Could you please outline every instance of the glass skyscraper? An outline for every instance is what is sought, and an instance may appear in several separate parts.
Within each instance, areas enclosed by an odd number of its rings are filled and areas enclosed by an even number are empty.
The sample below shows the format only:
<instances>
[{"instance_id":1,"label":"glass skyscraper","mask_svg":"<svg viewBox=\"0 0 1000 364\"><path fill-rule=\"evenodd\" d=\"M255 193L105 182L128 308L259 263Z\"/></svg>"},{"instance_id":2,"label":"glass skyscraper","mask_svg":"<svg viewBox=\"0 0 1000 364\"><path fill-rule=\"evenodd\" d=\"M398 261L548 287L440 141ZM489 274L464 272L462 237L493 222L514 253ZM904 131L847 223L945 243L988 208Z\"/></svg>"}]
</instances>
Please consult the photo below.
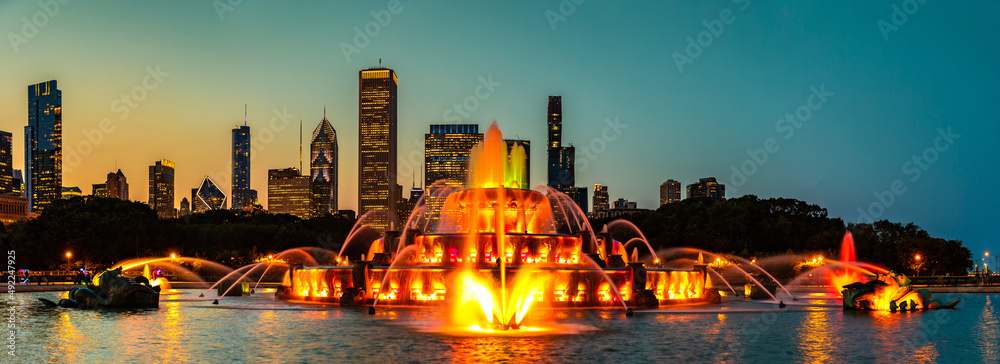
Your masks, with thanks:
<instances>
[{"instance_id":1,"label":"glass skyscraper","mask_svg":"<svg viewBox=\"0 0 1000 364\"><path fill-rule=\"evenodd\" d=\"M430 132L425 135L425 162L424 185L431 188L435 182L442 181L454 184L465 184L467 169L472 148L483 139L483 134L478 132L478 124L435 124L430 126Z\"/></svg>"},{"instance_id":2,"label":"glass skyscraper","mask_svg":"<svg viewBox=\"0 0 1000 364\"><path fill-rule=\"evenodd\" d=\"M245 125L232 129L232 176L231 191L232 199L231 203L232 210L240 211L246 208L252 207L256 200L256 191L250 189L250 163L251 139L250 128L246 124L246 117L245 120Z\"/></svg>"},{"instance_id":3,"label":"glass skyscraper","mask_svg":"<svg viewBox=\"0 0 1000 364\"><path fill-rule=\"evenodd\" d=\"M165 159L162 159L149 167L149 200L148 204L157 214L161 218L174 218L176 214L174 206L174 178L175 166L173 162Z\"/></svg>"},{"instance_id":4,"label":"glass skyscraper","mask_svg":"<svg viewBox=\"0 0 1000 364\"><path fill-rule=\"evenodd\" d=\"M203 180L203 182L195 193L195 197L197 200L197 204L207 207L208 210L218 210L225 209L227 196L225 194L215 183L210 177L206 176Z\"/></svg>"},{"instance_id":5,"label":"glass skyscraper","mask_svg":"<svg viewBox=\"0 0 1000 364\"><path fill-rule=\"evenodd\" d=\"M28 124L25 128L25 187L30 211L40 211L51 202L61 198L62 190L62 135L61 92L58 88L55 80L28 86Z\"/></svg>"},{"instance_id":6,"label":"glass skyscraper","mask_svg":"<svg viewBox=\"0 0 1000 364\"><path fill-rule=\"evenodd\" d=\"M310 203L310 211L313 216L320 216L337 213L338 209L338 187L339 151L336 132L326 117L324 109L324 117L314 131L310 144L310 180L312 184L312 195Z\"/></svg>"},{"instance_id":7,"label":"glass skyscraper","mask_svg":"<svg viewBox=\"0 0 1000 364\"><path fill-rule=\"evenodd\" d=\"M383 231L396 226L397 180L397 77L393 70L386 68L373 68L359 71L359 182L358 186L359 196L358 200L359 216L373 210L381 211L368 217L372 228Z\"/></svg>"},{"instance_id":8,"label":"glass skyscraper","mask_svg":"<svg viewBox=\"0 0 1000 364\"><path fill-rule=\"evenodd\" d=\"M12 134L5 131L0 131L0 194L7 194L15 191L14 180L12 165Z\"/></svg>"},{"instance_id":9,"label":"glass skyscraper","mask_svg":"<svg viewBox=\"0 0 1000 364\"><path fill-rule=\"evenodd\" d=\"M547 155L548 159L547 168L548 181L547 185L569 195L575 195L577 191L575 187L575 171L574 167L575 147L563 147L561 144L562 128L562 119L561 96L549 96L547 111L547 126L548 132Z\"/></svg>"},{"instance_id":10,"label":"glass skyscraper","mask_svg":"<svg viewBox=\"0 0 1000 364\"><path fill-rule=\"evenodd\" d=\"M289 168L285 169L270 169L268 172L268 212L272 214L280 214L285 213L293 215L303 219L310 219L311 191L310 177L301 175L297 168Z\"/></svg>"}]
</instances>

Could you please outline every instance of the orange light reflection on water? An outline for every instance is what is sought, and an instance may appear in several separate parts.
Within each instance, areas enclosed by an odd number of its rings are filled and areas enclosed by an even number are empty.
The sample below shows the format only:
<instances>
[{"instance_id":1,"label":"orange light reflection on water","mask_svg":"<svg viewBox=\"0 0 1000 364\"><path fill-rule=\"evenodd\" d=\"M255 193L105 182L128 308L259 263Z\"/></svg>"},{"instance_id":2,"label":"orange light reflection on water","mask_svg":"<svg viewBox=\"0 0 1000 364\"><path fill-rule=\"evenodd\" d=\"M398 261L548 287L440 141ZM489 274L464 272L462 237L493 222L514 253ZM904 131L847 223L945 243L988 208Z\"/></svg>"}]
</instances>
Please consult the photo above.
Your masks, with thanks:
<instances>
[{"instance_id":1,"label":"orange light reflection on water","mask_svg":"<svg viewBox=\"0 0 1000 364\"><path fill-rule=\"evenodd\" d=\"M836 346L838 341L832 330L829 320L830 315L826 312L810 312L803 321L798 333L798 345L802 350L804 355L809 358L807 362L816 363L826 363L834 361L832 354L833 350Z\"/></svg>"},{"instance_id":2,"label":"orange light reflection on water","mask_svg":"<svg viewBox=\"0 0 1000 364\"><path fill-rule=\"evenodd\" d=\"M81 348L87 344L89 338L84 336L71 322L69 312L61 312L58 316L55 333L56 332L55 338L51 342L55 347L49 352L52 353L51 360L57 362L65 358L81 357L82 353Z\"/></svg>"},{"instance_id":3,"label":"orange light reflection on water","mask_svg":"<svg viewBox=\"0 0 1000 364\"><path fill-rule=\"evenodd\" d=\"M160 305L165 309L162 313L164 317L161 328L155 333L161 341L157 350L151 353L157 360L157 362L187 362L192 359L189 355L186 347L181 343L185 338L186 334L182 322L180 314L180 303L176 302L167 302Z\"/></svg>"}]
</instances>

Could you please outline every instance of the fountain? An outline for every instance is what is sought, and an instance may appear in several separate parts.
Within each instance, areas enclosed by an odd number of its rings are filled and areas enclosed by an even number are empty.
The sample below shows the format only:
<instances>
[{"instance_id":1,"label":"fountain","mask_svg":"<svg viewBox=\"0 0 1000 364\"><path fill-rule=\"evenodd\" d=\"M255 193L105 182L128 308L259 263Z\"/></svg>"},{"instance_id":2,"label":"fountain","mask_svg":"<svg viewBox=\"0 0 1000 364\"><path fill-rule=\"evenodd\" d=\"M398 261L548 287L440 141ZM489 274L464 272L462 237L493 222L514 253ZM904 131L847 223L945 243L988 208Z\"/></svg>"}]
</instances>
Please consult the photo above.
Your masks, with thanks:
<instances>
[{"instance_id":1,"label":"fountain","mask_svg":"<svg viewBox=\"0 0 1000 364\"><path fill-rule=\"evenodd\" d=\"M843 269L845 270L834 271L829 274L829 285L831 289L831 293L840 294L841 287L861 280L863 276L857 270L851 269ZM855 246L853 236L850 231L846 231L842 241L840 253L840 262L846 265L850 265L856 262Z\"/></svg>"},{"instance_id":2,"label":"fountain","mask_svg":"<svg viewBox=\"0 0 1000 364\"><path fill-rule=\"evenodd\" d=\"M526 176L524 149L518 145L508 149L494 121L481 143L472 149L465 186L435 183L418 203L401 231L387 231L370 245L368 252L349 265L347 257L337 257L337 266L312 266L292 265L286 274L284 287L276 293L277 298L293 301L347 305L396 306L435 305L451 307L454 324L476 331L502 330L522 328L522 321L531 307L625 307L648 308L671 304L712 302L719 300L719 293L706 286L708 278L705 264L697 264L691 269L646 267L644 263L628 259L624 247L605 232L594 234L583 212L566 196L552 189L529 190L525 184Z\"/></svg>"},{"instance_id":3,"label":"fountain","mask_svg":"<svg viewBox=\"0 0 1000 364\"><path fill-rule=\"evenodd\" d=\"M832 262L844 270L831 270L828 277L830 287L833 291L841 294L844 310L881 311L912 311L943 308L954 308L961 298L956 299L946 304L937 299L932 299L929 290L925 289L913 290L910 285L910 279L904 275L879 267L856 261L855 248L852 233L847 231L842 241L840 255L840 262ZM860 282L870 273L866 268L873 270L875 275L864 283Z\"/></svg>"},{"instance_id":4,"label":"fountain","mask_svg":"<svg viewBox=\"0 0 1000 364\"><path fill-rule=\"evenodd\" d=\"M931 293L926 289L913 290L910 286L910 279L904 275L891 271L886 274L876 273L875 277L866 283L856 282L843 287L843 305L845 310L882 311L912 311L943 308L954 308L961 298L956 299L946 304L937 299L931 299Z\"/></svg>"},{"instance_id":5,"label":"fountain","mask_svg":"<svg viewBox=\"0 0 1000 364\"><path fill-rule=\"evenodd\" d=\"M123 268L106 270L94 276L92 281L87 283L87 288L75 287L70 290L66 298L56 303L43 298L39 298L46 306L53 307L57 306L64 307L87 308L155 308L159 306L159 298L160 286L150 286L150 282L143 276L133 278L121 275Z\"/></svg>"}]
</instances>

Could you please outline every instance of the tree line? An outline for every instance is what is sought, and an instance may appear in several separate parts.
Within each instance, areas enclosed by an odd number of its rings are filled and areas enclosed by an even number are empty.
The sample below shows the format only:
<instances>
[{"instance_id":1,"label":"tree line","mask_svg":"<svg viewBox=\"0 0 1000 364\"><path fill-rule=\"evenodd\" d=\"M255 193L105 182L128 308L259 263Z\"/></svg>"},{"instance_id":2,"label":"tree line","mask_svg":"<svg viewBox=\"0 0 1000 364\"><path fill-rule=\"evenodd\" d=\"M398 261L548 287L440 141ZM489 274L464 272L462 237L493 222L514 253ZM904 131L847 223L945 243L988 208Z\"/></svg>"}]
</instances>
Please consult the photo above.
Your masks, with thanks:
<instances>
[{"instance_id":1,"label":"tree line","mask_svg":"<svg viewBox=\"0 0 1000 364\"><path fill-rule=\"evenodd\" d=\"M331 214L304 220L288 214L247 213L241 214L226 210L215 210L174 219L158 219L154 211L145 204L109 198L87 196L55 201L38 217L3 226L3 242L17 252L19 268L50 269L68 265L102 268L133 257L181 255L203 258L235 267L245 264L257 257L297 247L317 247L338 251L356 221ZM738 198L719 201L695 198L664 205L654 211L639 212L621 217L638 226L655 250L677 247L691 247L714 252L761 258L781 254L816 254L837 258L845 231L852 231L858 260L905 272L917 269L925 274L944 275L963 275L973 268L971 252L960 241L935 238L911 222L906 224L885 221L857 224L829 217L826 209L794 199L778 198L762 199L749 195ZM591 220L591 225L598 231L611 220ZM64 256L68 250L73 257Z\"/></svg>"}]
</instances>

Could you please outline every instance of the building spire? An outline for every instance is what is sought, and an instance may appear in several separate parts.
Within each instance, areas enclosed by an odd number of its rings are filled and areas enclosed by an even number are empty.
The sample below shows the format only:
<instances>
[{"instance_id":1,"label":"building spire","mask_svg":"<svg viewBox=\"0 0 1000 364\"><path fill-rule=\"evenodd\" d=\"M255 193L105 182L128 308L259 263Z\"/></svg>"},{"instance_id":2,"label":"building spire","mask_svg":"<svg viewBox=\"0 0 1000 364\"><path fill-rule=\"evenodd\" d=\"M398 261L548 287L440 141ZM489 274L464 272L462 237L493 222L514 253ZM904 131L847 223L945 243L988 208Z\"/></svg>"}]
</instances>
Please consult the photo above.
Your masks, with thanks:
<instances>
[{"instance_id":1,"label":"building spire","mask_svg":"<svg viewBox=\"0 0 1000 364\"><path fill-rule=\"evenodd\" d=\"M299 170L301 176L303 172L302 170L303 166L302 165L302 121L300 118L300 128L299 149L299 165L300 163Z\"/></svg>"},{"instance_id":2,"label":"building spire","mask_svg":"<svg viewBox=\"0 0 1000 364\"><path fill-rule=\"evenodd\" d=\"M326 108L324 104L324 106L323 119L325 120L327 119L326 114Z\"/></svg>"},{"instance_id":3,"label":"building spire","mask_svg":"<svg viewBox=\"0 0 1000 364\"><path fill-rule=\"evenodd\" d=\"M244 126L247 126L247 104L245 104L245 121Z\"/></svg>"}]
</instances>

